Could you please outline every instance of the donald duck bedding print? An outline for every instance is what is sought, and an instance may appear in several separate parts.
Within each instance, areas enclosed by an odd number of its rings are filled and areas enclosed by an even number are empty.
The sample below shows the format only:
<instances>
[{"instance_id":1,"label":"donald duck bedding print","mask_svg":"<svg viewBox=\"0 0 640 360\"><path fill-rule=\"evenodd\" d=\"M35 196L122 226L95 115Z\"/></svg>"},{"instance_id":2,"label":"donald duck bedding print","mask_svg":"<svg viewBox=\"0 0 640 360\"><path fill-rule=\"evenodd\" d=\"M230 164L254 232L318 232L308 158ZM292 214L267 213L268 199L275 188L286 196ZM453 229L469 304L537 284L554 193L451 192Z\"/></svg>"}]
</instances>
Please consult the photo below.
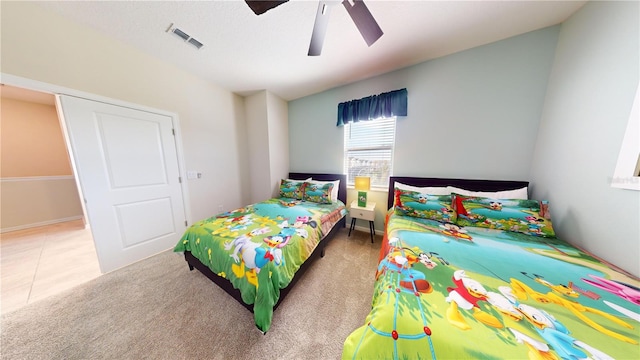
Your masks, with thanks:
<instances>
[{"instance_id":1,"label":"donald duck bedding print","mask_svg":"<svg viewBox=\"0 0 640 360\"><path fill-rule=\"evenodd\" d=\"M440 221L443 215L460 216L460 223L448 218L446 223L421 216L407 216L407 208L388 211L386 232L381 250L371 310L365 322L344 341L343 359L595 359L640 359L640 284L637 278L617 270L588 254L553 236L547 204L534 205L525 201L512 202L522 206L521 214L494 221L488 214L505 210L501 206L482 199L463 198L457 202L453 193L453 200L439 197L432 199L440 213L434 215Z\"/></svg>"},{"instance_id":2,"label":"donald duck bedding print","mask_svg":"<svg viewBox=\"0 0 640 360\"><path fill-rule=\"evenodd\" d=\"M278 301L281 290L289 285L298 269L309 257L323 237L346 213L344 203L337 201L326 203L318 203L282 197L269 200L241 208L206 219L194 224L188 229L174 249L177 252L189 252L219 276L228 280L240 291L243 303L252 304L256 326L263 332L267 331L271 324L274 306Z\"/></svg>"}]
</instances>

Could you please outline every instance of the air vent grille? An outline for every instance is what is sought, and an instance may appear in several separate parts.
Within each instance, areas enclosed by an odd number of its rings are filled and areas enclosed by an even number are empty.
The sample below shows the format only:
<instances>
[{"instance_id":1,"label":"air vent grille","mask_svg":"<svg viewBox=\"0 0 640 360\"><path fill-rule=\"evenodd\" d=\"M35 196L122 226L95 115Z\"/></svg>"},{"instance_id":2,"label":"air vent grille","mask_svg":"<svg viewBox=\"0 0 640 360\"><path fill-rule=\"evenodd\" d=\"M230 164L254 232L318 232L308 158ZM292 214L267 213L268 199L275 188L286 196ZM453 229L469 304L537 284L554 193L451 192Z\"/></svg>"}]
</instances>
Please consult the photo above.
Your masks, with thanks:
<instances>
[{"instance_id":1,"label":"air vent grille","mask_svg":"<svg viewBox=\"0 0 640 360\"><path fill-rule=\"evenodd\" d=\"M193 45L199 49L203 46L203 44L197 40L193 38L191 38L187 40L189 43Z\"/></svg>"},{"instance_id":2,"label":"air vent grille","mask_svg":"<svg viewBox=\"0 0 640 360\"><path fill-rule=\"evenodd\" d=\"M204 44L198 40L192 37L184 31L175 26L175 24L171 24L169 28L168 27L167 32L172 33L180 38L187 43L191 44L192 45L198 49L203 48Z\"/></svg>"},{"instance_id":3,"label":"air vent grille","mask_svg":"<svg viewBox=\"0 0 640 360\"><path fill-rule=\"evenodd\" d=\"M186 41L190 38L190 36L181 30L177 28L174 28L173 31L174 34Z\"/></svg>"}]
</instances>

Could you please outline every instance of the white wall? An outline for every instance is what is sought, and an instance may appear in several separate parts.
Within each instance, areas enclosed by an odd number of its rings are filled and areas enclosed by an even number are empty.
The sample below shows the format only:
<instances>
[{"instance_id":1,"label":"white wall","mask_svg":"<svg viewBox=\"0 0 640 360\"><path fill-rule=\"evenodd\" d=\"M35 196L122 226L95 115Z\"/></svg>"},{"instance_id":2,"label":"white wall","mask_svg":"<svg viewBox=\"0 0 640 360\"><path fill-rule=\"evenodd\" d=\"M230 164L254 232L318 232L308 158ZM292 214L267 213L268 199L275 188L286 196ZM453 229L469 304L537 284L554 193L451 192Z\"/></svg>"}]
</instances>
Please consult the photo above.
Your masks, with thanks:
<instances>
[{"instance_id":1,"label":"white wall","mask_svg":"<svg viewBox=\"0 0 640 360\"><path fill-rule=\"evenodd\" d=\"M270 173L269 136L268 116L267 91L262 91L245 98L245 105L247 132L247 147L249 154L249 161L250 187L251 191L250 202L255 203L269 198L271 194L271 188L268 183L271 177Z\"/></svg>"},{"instance_id":2,"label":"white wall","mask_svg":"<svg viewBox=\"0 0 640 360\"><path fill-rule=\"evenodd\" d=\"M559 236L639 276L640 272L640 192L613 188L610 185L639 79L640 49L639 2L589 2L562 25L553 68L550 79L531 171L534 197L549 199L554 226Z\"/></svg>"},{"instance_id":3,"label":"white wall","mask_svg":"<svg viewBox=\"0 0 640 360\"><path fill-rule=\"evenodd\" d=\"M288 106L288 102L267 91L268 132L269 144L270 175L271 197L278 197L279 189L280 180L288 177L289 169L289 139Z\"/></svg>"},{"instance_id":4,"label":"white wall","mask_svg":"<svg viewBox=\"0 0 640 360\"><path fill-rule=\"evenodd\" d=\"M398 120L393 169L394 175L494 179L528 180L539 121L559 30L559 25L532 32L429 61L397 71L289 102L290 167L292 171L343 172L343 129L336 126L338 103L401 88L408 89L408 116ZM377 203L376 228L382 230L386 207L386 193L372 192L368 197ZM356 197L351 190L348 195L348 203Z\"/></svg>"},{"instance_id":5,"label":"white wall","mask_svg":"<svg viewBox=\"0 0 640 360\"><path fill-rule=\"evenodd\" d=\"M187 169L200 171L203 175L202 179L188 181L191 220L195 221L217 213L219 204L228 209L244 206L248 201L248 173L244 118L243 99L236 95L167 63L162 62L127 45L107 37L88 27L73 23L58 15L27 2L3 2L1 4L1 36L2 49L1 58L2 72L90 93L177 113L181 124L185 160Z\"/></svg>"},{"instance_id":6,"label":"white wall","mask_svg":"<svg viewBox=\"0 0 640 360\"><path fill-rule=\"evenodd\" d=\"M251 196L251 203L262 201L277 196L280 180L288 176L289 168L288 123L287 102L272 93L264 90L245 98L245 104L247 131L247 146L249 153Z\"/></svg>"}]
</instances>

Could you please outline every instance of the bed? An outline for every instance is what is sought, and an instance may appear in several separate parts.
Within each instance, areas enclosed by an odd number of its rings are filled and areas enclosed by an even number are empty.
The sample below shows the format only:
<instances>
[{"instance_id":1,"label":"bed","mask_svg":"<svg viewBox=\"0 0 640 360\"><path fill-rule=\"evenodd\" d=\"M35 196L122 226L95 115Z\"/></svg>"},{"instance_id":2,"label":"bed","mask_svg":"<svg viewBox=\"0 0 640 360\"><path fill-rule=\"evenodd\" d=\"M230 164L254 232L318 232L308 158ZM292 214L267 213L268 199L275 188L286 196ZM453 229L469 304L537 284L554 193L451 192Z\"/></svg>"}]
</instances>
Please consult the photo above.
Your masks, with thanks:
<instances>
[{"instance_id":1,"label":"bed","mask_svg":"<svg viewBox=\"0 0 640 360\"><path fill-rule=\"evenodd\" d=\"M640 355L640 284L637 278L554 236L548 202L493 196L497 190L512 196L517 191L527 197L526 182L391 177L389 191L389 207L376 275L371 311L362 325L348 336L343 345L342 359L500 359L504 358L517 359L638 359ZM485 193L461 194L449 186ZM411 185L428 188L421 191L405 187ZM404 188L395 190L400 182Z\"/></svg>"},{"instance_id":2,"label":"bed","mask_svg":"<svg viewBox=\"0 0 640 360\"><path fill-rule=\"evenodd\" d=\"M290 173L288 178L281 181L280 192L281 196L220 214L198 222L189 227L173 251L183 252L190 270L197 269L253 313L257 328L265 334L271 325L273 312L283 300L315 258L324 256L324 250L328 242L340 228L345 228L346 202L346 176L338 174ZM218 300L212 300L212 305Z\"/></svg>"}]
</instances>

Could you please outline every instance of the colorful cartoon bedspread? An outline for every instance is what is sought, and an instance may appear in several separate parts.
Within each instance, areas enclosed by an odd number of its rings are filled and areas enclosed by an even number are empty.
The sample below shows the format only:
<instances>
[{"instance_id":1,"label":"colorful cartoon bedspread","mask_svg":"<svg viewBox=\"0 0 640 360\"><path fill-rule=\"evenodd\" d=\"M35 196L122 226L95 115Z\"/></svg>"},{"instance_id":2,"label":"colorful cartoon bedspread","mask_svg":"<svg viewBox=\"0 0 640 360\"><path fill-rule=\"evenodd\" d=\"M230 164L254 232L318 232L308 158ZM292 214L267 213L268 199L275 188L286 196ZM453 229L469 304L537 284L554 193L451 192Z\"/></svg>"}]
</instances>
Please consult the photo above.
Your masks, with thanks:
<instances>
[{"instance_id":1,"label":"colorful cartoon bedspread","mask_svg":"<svg viewBox=\"0 0 640 360\"><path fill-rule=\"evenodd\" d=\"M256 326L265 333L270 327L274 306L279 299L280 289L285 288L291 281L298 269L311 254L324 236L346 213L345 205L340 201L330 204L322 204L283 198L278 198L255 204L197 222L188 229L174 249L177 252L189 251L216 274L229 280L233 286L241 291L243 301L248 304L253 304Z\"/></svg>"},{"instance_id":2,"label":"colorful cartoon bedspread","mask_svg":"<svg viewBox=\"0 0 640 360\"><path fill-rule=\"evenodd\" d=\"M439 222L390 214L377 273L371 311L362 327L353 332L344 342L343 359L581 359L640 359L640 285L638 280L616 271L589 255L560 240L491 229L446 227Z\"/></svg>"}]
</instances>

